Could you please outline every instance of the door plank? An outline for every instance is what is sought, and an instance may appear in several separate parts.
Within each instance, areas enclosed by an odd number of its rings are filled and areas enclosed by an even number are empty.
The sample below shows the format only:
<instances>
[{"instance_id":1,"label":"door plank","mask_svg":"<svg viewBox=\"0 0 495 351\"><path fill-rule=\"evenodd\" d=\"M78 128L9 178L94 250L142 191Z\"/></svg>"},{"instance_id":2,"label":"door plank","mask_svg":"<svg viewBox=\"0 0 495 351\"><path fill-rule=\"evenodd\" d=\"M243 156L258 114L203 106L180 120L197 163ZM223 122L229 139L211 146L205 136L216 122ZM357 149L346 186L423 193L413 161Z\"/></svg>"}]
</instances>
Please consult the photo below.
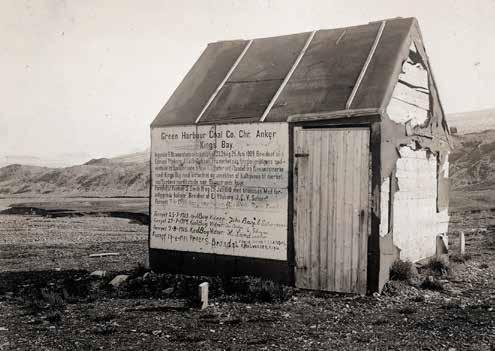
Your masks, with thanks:
<instances>
[{"instance_id":1,"label":"door plank","mask_svg":"<svg viewBox=\"0 0 495 351\"><path fill-rule=\"evenodd\" d=\"M352 264L353 254L352 250L353 232L353 222L354 218L352 201L353 197L353 174L361 171L356 168L354 149L353 145L359 141L355 140L356 135L356 131L346 130L344 133L344 149L343 153L345 158L344 175L345 189L344 202L343 204L345 212L343 221L344 225L343 231L344 235L344 263L342 267L343 281L342 291L352 291Z\"/></svg>"},{"instance_id":2,"label":"door plank","mask_svg":"<svg viewBox=\"0 0 495 351\"><path fill-rule=\"evenodd\" d=\"M311 215L310 256L310 261L309 259L311 274L311 283L310 285L312 289L319 289L319 270L320 262L319 258L320 236L320 184L321 150L321 131L316 131L310 134L312 134L311 140L307 139L311 146L310 156L312 181Z\"/></svg>"},{"instance_id":3,"label":"door plank","mask_svg":"<svg viewBox=\"0 0 495 351\"><path fill-rule=\"evenodd\" d=\"M304 223L305 219L304 206L308 192L306 187L307 183L305 179L305 174L307 166L303 163L307 162L306 158L296 158L295 161L295 180L296 188L294 212L294 221L295 226L294 245L296 265L295 266L295 276L296 286L304 288L304 258L305 254L304 249L304 234L305 236ZM295 129L294 133L295 139L295 153L301 154L304 153L304 131L300 127Z\"/></svg>"},{"instance_id":4,"label":"door plank","mask_svg":"<svg viewBox=\"0 0 495 351\"><path fill-rule=\"evenodd\" d=\"M312 212L313 182L313 178L311 174L313 166L313 158L311 154L307 158L308 165L305 170L306 192L304 206L304 234L303 240L304 250L304 267L305 271L304 288L311 289L311 267L310 263L311 255L311 238ZM305 153L311 152L311 144L308 139L308 135L305 131L303 142Z\"/></svg>"},{"instance_id":5,"label":"door plank","mask_svg":"<svg viewBox=\"0 0 495 351\"><path fill-rule=\"evenodd\" d=\"M329 199L329 167L328 165L330 156L329 155L329 134L322 131L320 144L321 148L320 152L321 156L320 167L320 180L321 184L320 195L320 234L319 232L320 241L319 260L320 264L318 273L320 281L319 288L326 290L328 285L327 280L328 282L328 241L329 213L328 209Z\"/></svg>"},{"instance_id":6,"label":"door plank","mask_svg":"<svg viewBox=\"0 0 495 351\"><path fill-rule=\"evenodd\" d=\"M357 291L358 287L359 273L359 261L362 259L359 254L360 233L360 229L359 225L361 216L361 177L362 171L361 167L363 154L362 145L362 138L364 138L364 131L356 131L356 142L354 143L352 152L354 156L353 162L357 170L353 173L352 180L353 186L352 198L353 210L352 214L353 218L352 223L352 266L351 273L352 275L350 289L353 291Z\"/></svg>"},{"instance_id":7,"label":"door plank","mask_svg":"<svg viewBox=\"0 0 495 351\"><path fill-rule=\"evenodd\" d=\"M328 196L329 198L328 215L330 223L328 227L329 231L327 240L328 250L327 266L328 268L327 289L331 291L335 291L335 268L336 258L335 260L336 253L335 249L336 237L336 197L337 187L336 180L337 158L336 146L337 144L335 134L328 133L329 143L329 147L328 149L330 161L328 165L329 181Z\"/></svg>"},{"instance_id":8,"label":"door plank","mask_svg":"<svg viewBox=\"0 0 495 351\"><path fill-rule=\"evenodd\" d=\"M341 172L345 169L345 156L342 151L344 148L344 134L342 130L338 130L335 135L336 139L336 147L335 151L337 158L337 166L334 180L336 183L336 195L335 224L336 228L335 233L335 291L343 291L343 275L342 268L344 264L344 248L345 244L344 242L345 238L344 227L344 217L345 209L343 205L345 197L345 177L341 176Z\"/></svg>"},{"instance_id":9,"label":"door plank","mask_svg":"<svg viewBox=\"0 0 495 351\"><path fill-rule=\"evenodd\" d=\"M370 218L369 211L370 207L371 187L370 177L371 173L371 162L369 146L370 139L369 132L366 132L361 141L362 143L362 149L361 169L368 169L368 172L362 172L360 182L361 210L363 215L360 219L359 253L359 257L367 258L368 252L368 238L370 231ZM359 260L358 269L359 273L358 286L357 291L363 294L366 293L367 287L367 259Z\"/></svg>"}]
</instances>

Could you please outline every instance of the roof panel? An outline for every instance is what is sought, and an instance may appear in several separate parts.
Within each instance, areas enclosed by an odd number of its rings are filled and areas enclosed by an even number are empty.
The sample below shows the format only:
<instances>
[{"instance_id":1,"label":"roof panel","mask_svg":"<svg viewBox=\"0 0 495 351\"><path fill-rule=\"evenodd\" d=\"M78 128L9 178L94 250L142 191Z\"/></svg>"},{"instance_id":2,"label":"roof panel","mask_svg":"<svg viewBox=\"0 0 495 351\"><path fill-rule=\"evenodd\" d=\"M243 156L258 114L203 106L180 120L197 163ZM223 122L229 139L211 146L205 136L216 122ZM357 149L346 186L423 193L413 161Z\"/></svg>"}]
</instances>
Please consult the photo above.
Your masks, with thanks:
<instances>
[{"instance_id":1,"label":"roof panel","mask_svg":"<svg viewBox=\"0 0 495 351\"><path fill-rule=\"evenodd\" d=\"M237 83L226 83L211 105L207 113L200 121L200 123L223 122L227 122L233 119L248 119L251 121L258 121L269 102L282 82L282 80L270 80L268 81L257 81Z\"/></svg>"},{"instance_id":2,"label":"roof panel","mask_svg":"<svg viewBox=\"0 0 495 351\"><path fill-rule=\"evenodd\" d=\"M326 30L318 32L292 77L265 121L285 121L290 115L323 111L343 110L374 42L380 23L347 28L343 30Z\"/></svg>"},{"instance_id":3,"label":"roof panel","mask_svg":"<svg viewBox=\"0 0 495 351\"><path fill-rule=\"evenodd\" d=\"M270 38L255 39L229 80L229 82L241 81L256 81L278 79L284 79L286 75L294 63L310 34L311 33L299 33L301 34L288 35Z\"/></svg>"},{"instance_id":4,"label":"roof panel","mask_svg":"<svg viewBox=\"0 0 495 351\"><path fill-rule=\"evenodd\" d=\"M209 44L198 60L187 74L173 94L154 120L151 126L182 125L193 124L210 97L224 78L248 42L240 40L236 41L220 42Z\"/></svg>"},{"instance_id":5,"label":"roof panel","mask_svg":"<svg viewBox=\"0 0 495 351\"><path fill-rule=\"evenodd\" d=\"M221 90L202 118L200 123L208 123L214 121L228 121L233 118L248 118L254 120L259 120L261 116L299 55L310 33L301 33L299 34L254 40L252 44L225 85Z\"/></svg>"}]
</instances>

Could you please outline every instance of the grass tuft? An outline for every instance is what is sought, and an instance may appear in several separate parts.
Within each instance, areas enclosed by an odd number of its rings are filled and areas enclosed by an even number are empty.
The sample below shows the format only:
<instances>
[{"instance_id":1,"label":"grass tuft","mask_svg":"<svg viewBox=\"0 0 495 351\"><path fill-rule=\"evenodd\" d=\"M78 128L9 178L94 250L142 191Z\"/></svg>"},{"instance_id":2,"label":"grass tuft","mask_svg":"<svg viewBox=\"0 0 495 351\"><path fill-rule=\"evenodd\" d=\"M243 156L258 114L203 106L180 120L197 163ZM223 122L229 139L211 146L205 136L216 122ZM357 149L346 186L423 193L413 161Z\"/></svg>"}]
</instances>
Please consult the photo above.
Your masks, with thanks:
<instances>
[{"instance_id":1,"label":"grass tuft","mask_svg":"<svg viewBox=\"0 0 495 351\"><path fill-rule=\"evenodd\" d=\"M435 291L442 291L444 290L444 286L435 278L431 276L430 276L423 280L423 281L420 286L423 290L424 289Z\"/></svg>"},{"instance_id":2,"label":"grass tuft","mask_svg":"<svg viewBox=\"0 0 495 351\"><path fill-rule=\"evenodd\" d=\"M464 263L469 260L471 259L471 255L466 253L464 254L456 253L452 253L449 257L450 261L458 263Z\"/></svg>"},{"instance_id":3,"label":"grass tuft","mask_svg":"<svg viewBox=\"0 0 495 351\"><path fill-rule=\"evenodd\" d=\"M268 302L268 303L284 301L288 300L292 295L292 289L284 285L272 281L254 277L244 276L246 277L235 277L228 279L224 279L223 284L226 293L232 295L236 295L240 301L249 303L254 302Z\"/></svg>"},{"instance_id":4,"label":"grass tuft","mask_svg":"<svg viewBox=\"0 0 495 351\"><path fill-rule=\"evenodd\" d=\"M400 281L409 281L416 277L417 277L417 273L413 264L409 261L405 261L398 259L393 262L393 263L390 269L390 279Z\"/></svg>"},{"instance_id":5,"label":"grass tuft","mask_svg":"<svg viewBox=\"0 0 495 351\"><path fill-rule=\"evenodd\" d=\"M425 266L425 268L432 272L435 275L440 276L444 276L448 274L449 272L449 263L448 258L445 254L441 256L435 256L429 259L428 263Z\"/></svg>"}]
</instances>

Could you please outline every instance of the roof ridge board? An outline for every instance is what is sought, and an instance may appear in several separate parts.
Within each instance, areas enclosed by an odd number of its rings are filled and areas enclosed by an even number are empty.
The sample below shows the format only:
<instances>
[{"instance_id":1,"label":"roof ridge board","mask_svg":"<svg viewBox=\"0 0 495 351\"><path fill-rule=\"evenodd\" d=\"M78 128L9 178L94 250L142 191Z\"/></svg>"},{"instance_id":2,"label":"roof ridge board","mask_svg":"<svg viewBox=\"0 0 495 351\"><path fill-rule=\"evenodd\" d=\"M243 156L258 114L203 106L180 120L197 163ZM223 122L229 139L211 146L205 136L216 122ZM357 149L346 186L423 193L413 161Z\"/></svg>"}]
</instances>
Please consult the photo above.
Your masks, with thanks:
<instances>
[{"instance_id":1,"label":"roof ridge board","mask_svg":"<svg viewBox=\"0 0 495 351\"><path fill-rule=\"evenodd\" d=\"M300 32L288 33L283 34L264 37L258 37L250 39L221 40L208 43L211 44L224 43L228 42L237 41L247 41L252 40L254 41L264 39L270 39L287 36L303 34L308 34L314 31L318 32L323 31L331 31L346 30L360 27L364 27L376 24L385 21L390 22L398 20L406 20L415 19L415 17L396 17L392 18L388 18L380 20L375 21L371 21L367 23L363 24L359 24L348 26L339 27L333 28L320 28L313 30L309 30Z\"/></svg>"}]
</instances>

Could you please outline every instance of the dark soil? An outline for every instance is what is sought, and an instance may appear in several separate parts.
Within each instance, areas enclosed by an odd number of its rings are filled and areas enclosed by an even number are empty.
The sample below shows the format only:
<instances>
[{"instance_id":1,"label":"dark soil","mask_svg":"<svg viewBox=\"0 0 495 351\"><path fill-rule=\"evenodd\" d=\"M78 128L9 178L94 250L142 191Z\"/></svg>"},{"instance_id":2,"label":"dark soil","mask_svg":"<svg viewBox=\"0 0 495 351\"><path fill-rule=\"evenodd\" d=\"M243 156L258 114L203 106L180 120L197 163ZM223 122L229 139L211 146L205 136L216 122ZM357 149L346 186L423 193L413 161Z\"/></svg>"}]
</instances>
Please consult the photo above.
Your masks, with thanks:
<instances>
[{"instance_id":1,"label":"dark soil","mask_svg":"<svg viewBox=\"0 0 495 351\"><path fill-rule=\"evenodd\" d=\"M229 278L190 277L177 275L148 273L141 264L146 248L146 228L123 219L107 218L91 218L49 219L30 216L0 216L0 228L8 227L21 235L23 239L4 241L0 248L0 350L332 350L493 350L495 346L495 226L495 219L488 213L455 218L453 230L465 230L468 256L450 261L448 269L436 271L427 265L420 267L415 282L391 281L382 294L363 296L304 291L249 277ZM204 310L198 310L195 299L198 283L208 281L210 285L210 306ZM107 283L117 274L129 274L129 280L117 289ZM120 252L119 256L89 259L89 252ZM421 288L425 281L432 281L441 286L440 291ZM107 276L100 278L89 276L90 271L107 270ZM454 231L449 237L452 252L456 251L457 238ZM35 241L44 233L49 240ZM133 227L134 233L125 232ZM4 237L10 234L0 231Z\"/></svg>"}]
</instances>

